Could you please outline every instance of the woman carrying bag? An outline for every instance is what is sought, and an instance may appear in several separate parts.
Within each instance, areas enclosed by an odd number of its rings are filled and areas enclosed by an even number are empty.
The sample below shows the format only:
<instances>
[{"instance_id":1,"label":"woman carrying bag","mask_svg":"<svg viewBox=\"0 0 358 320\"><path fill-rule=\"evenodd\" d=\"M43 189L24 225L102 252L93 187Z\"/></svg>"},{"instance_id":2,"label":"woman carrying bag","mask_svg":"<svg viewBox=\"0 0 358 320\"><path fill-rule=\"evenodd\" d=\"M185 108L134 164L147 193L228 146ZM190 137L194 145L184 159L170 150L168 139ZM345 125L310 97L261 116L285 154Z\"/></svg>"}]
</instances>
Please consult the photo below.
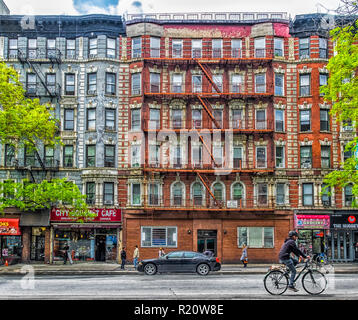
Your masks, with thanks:
<instances>
[{"instance_id":1,"label":"woman carrying bag","mask_svg":"<svg viewBox=\"0 0 358 320\"><path fill-rule=\"evenodd\" d=\"M243 246L242 254L240 259L242 262L244 266L245 269L247 266L248 260L247 251L247 247L245 243Z\"/></svg>"}]
</instances>

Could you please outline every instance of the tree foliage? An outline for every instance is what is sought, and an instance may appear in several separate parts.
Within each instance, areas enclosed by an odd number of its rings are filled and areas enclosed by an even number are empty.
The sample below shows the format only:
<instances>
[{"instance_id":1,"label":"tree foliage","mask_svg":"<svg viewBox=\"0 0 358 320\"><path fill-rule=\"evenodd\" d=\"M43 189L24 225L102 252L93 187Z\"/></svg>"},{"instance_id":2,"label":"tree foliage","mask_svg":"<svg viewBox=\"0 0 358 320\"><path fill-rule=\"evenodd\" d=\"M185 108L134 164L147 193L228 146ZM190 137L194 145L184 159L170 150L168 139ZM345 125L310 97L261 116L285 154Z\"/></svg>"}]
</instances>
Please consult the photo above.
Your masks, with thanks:
<instances>
[{"instance_id":1,"label":"tree foliage","mask_svg":"<svg viewBox=\"0 0 358 320\"><path fill-rule=\"evenodd\" d=\"M19 79L19 76L15 69L6 65L4 62L0 61L0 143L3 145L7 144L13 146L15 150L19 150L24 147L28 148L31 151L37 151L40 146L55 146L62 143L58 134L58 125L59 121L55 118L54 109L50 104L41 104L39 99L30 99L26 97L24 89ZM50 181L44 180L38 183L33 181L25 180L19 183L10 179L0 183L0 212L4 212L4 209L8 207L16 207L23 211L33 211L39 209L50 208L55 205L60 207L67 206L71 215L78 217L82 217L93 216L86 204L85 197L76 185L68 182L67 179L54 179Z\"/></svg>"}]
</instances>

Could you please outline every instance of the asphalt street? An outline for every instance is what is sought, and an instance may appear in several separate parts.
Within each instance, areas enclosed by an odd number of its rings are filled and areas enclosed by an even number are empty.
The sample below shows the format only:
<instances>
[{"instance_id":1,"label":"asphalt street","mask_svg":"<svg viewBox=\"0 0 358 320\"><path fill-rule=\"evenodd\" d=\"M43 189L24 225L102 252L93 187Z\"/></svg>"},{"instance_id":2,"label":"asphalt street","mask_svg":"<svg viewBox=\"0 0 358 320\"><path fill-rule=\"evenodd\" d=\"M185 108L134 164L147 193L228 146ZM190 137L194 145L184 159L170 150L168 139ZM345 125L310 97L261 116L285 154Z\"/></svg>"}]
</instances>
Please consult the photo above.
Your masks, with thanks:
<instances>
[{"instance_id":1,"label":"asphalt street","mask_svg":"<svg viewBox=\"0 0 358 320\"><path fill-rule=\"evenodd\" d=\"M328 285L326 291L318 296L312 296L306 293L299 280L298 287L299 293L287 292L281 296L272 296L265 291L263 284L263 275L229 275L211 274L205 277L193 274L158 274L154 276L147 276L143 274L124 275L88 276L47 276L43 275L35 276L28 274L24 276L0 276L0 300L53 300L82 299L123 300L128 299L149 300L174 299L207 300L218 299L222 300L285 299L354 300L358 299L358 274L327 274Z\"/></svg>"}]
</instances>

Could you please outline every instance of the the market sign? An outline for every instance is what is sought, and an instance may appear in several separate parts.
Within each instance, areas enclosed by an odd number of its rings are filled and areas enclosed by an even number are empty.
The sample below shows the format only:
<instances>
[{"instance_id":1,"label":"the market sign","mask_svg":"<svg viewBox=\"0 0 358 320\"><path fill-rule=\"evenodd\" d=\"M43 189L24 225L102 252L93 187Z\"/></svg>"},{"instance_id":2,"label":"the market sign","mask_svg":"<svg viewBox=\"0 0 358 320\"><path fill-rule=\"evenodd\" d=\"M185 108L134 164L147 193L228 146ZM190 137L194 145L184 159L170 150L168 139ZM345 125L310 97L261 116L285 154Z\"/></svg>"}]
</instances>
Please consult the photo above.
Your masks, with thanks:
<instances>
[{"instance_id":1,"label":"the market sign","mask_svg":"<svg viewBox=\"0 0 358 320\"><path fill-rule=\"evenodd\" d=\"M329 229L330 227L330 215L295 215L295 228L300 229Z\"/></svg>"},{"instance_id":2,"label":"the market sign","mask_svg":"<svg viewBox=\"0 0 358 320\"><path fill-rule=\"evenodd\" d=\"M19 236L21 235L21 232L19 226L19 219L0 219L0 235Z\"/></svg>"},{"instance_id":3,"label":"the market sign","mask_svg":"<svg viewBox=\"0 0 358 320\"><path fill-rule=\"evenodd\" d=\"M334 229L345 229L358 230L358 214L353 214L347 213L349 214L333 214L331 217L331 228Z\"/></svg>"},{"instance_id":4,"label":"the market sign","mask_svg":"<svg viewBox=\"0 0 358 320\"><path fill-rule=\"evenodd\" d=\"M122 213L121 209L91 209L89 210L97 215L95 217L87 218L84 219L84 222L121 222L122 220ZM78 218L69 216L69 211L64 209L53 208L51 212L51 215L50 220L53 222L74 222L79 219Z\"/></svg>"}]
</instances>

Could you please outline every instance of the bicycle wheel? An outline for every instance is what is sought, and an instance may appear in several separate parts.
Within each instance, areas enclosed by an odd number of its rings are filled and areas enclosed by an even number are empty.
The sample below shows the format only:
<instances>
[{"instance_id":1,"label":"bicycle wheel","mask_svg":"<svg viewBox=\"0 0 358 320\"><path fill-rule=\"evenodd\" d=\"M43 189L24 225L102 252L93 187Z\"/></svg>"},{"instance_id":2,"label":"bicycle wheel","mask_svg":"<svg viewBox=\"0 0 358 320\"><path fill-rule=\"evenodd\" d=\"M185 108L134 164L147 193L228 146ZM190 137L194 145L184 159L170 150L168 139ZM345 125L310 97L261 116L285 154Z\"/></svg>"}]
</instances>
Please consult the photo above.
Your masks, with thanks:
<instances>
[{"instance_id":1,"label":"bicycle wheel","mask_svg":"<svg viewBox=\"0 0 358 320\"><path fill-rule=\"evenodd\" d=\"M327 281L324 275L324 274L317 270L308 270L304 275L302 279L302 283L304 290L308 293L312 295L317 295L321 293L325 290L327 285Z\"/></svg>"},{"instance_id":2,"label":"bicycle wheel","mask_svg":"<svg viewBox=\"0 0 358 320\"><path fill-rule=\"evenodd\" d=\"M275 271L271 271L265 276L264 281L264 286L267 292L271 294L272 295L281 295L287 290L288 286L288 279L286 275L282 272L278 270L273 270Z\"/></svg>"}]
</instances>

